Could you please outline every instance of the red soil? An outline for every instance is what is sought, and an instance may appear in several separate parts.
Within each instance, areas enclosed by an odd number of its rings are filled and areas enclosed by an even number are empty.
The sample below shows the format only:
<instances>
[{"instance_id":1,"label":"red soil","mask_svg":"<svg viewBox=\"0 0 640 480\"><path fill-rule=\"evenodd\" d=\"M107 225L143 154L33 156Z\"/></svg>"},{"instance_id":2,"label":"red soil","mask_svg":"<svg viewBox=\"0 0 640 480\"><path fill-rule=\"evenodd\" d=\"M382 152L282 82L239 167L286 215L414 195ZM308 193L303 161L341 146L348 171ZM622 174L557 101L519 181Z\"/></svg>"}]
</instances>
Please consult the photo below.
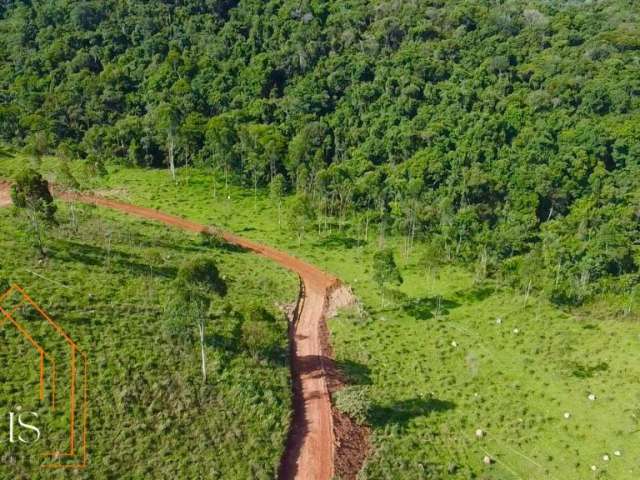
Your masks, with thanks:
<instances>
[{"instance_id":1,"label":"red soil","mask_svg":"<svg viewBox=\"0 0 640 480\"><path fill-rule=\"evenodd\" d=\"M0 207L4 207L10 205L11 203L10 193L9 186L8 184L0 182Z\"/></svg>"}]
</instances>

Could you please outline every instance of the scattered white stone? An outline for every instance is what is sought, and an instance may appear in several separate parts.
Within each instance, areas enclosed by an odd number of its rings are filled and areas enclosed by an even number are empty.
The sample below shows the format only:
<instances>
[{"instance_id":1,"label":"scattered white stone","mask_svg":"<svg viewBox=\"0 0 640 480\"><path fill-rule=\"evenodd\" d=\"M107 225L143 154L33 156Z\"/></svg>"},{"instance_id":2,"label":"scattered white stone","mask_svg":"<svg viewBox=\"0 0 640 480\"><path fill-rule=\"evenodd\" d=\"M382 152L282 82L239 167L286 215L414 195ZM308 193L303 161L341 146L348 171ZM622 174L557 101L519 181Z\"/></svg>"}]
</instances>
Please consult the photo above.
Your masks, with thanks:
<instances>
[{"instance_id":1,"label":"scattered white stone","mask_svg":"<svg viewBox=\"0 0 640 480\"><path fill-rule=\"evenodd\" d=\"M481 429L477 429L475 432L476 437L479 438L483 438L484 434L483 430Z\"/></svg>"},{"instance_id":2,"label":"scattered white stone","mask_svg":"<svg viewBox=\"0 0 640 480\"><path fill-rule=\"evenodd\" d=\"M474 394L474 397L478 397L479 395L476 391Z\"/></svg>"},{"instance_id":3,"label":"scattered white stone","mask_svg":"<svg viewBox=\"0 0 640 480\"><path fill-rule=\"evenodd\" d=\"M456 341L452 341L451 344L451 346L455 347L459 346L458 345Z\"/></svg>"},{"instance_id":4,"label":"scattered white stone","mask_svg":"<svg viewBox=\"0 0 640 480\"><path fill-rule=\"evenodd\" d=\"M598 468L594 465L592 465L591 468L592 471L596 471L597 469Z\"/></svg>"},{"instance_id":5,"label":"scattered white stone","mask_svg":"<svg viewBox=\"0 0 640 480\"><path fill-rule=\"evenodd\" d=\"M491 457L487 455L486 454L483 458L483 462L485 465L489 465L492 464L493 461Z\"/></svg>"},{"instance_id":6,"label":"scattered white stone","mask_svg":"<svg viewBox=\"0 0 640 480\"><path fill-rule=\"evenodd\" d=\"M499 317L497 318L496 319L496 324L500 325L502 323L502 319Z\"/></svg>"},{"instance_id":7,"label":"scattered white stone","mask_svg":"<svg viewBox=\"0 0 640 480\"><path fill-rule=\"evenodd\" d=\"M605 454L605 456L604 454L602 458L605 462L609 461L610 458L609 455Z\"/></svg>"},{"instance_id":8,"label":"scattered white stone","mask_svg":"<svg viewBox=\"0 0 640 480\"><path fill-rule=\"evenodd\" d=\"M514 334L518 334L519 333L519 329L518 328L514 328L513 331Z\"/></svg>"},{"instance_id":9,"label":"scattered white stone","mask_svg":"<svg viewBox=\"0 0 640 480\"><path fill-rule=\"evenodd\" d=\"M588 399L591 401L595 401L596 399L596 395L592 393L588 395Z\"/></svg>"},{"instance_id":10,"label":"scattered white stone","mask_svg":"<svg viewBox=\"0 0 640 480\"><path fill-rule=\"evenodd\" d=\"M568 419L572 416L571 415L569 412L565 412L564 414L564 418L567 419Z\"/></svg>"},{"instance_id":11,"label":"scattered white stone","mask_svg":"<svg viewBox=\"0 0 640 480\"><path fill-rule=\"evenodd\" d=\"M621 452L620 450L616 450L615 452L614 450L614 455L617 456L621 456Z\"/></svg>"}]
</instances>

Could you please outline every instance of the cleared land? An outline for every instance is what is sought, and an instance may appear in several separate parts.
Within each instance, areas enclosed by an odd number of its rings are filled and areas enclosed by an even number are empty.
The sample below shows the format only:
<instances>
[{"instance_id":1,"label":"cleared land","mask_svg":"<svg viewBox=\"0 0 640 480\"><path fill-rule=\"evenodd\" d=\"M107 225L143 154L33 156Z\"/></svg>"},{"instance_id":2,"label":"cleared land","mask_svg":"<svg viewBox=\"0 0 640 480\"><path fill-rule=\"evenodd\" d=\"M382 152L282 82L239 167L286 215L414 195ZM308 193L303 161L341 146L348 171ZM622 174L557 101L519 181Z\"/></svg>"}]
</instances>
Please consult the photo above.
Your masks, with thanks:
<instances>
[{"instance_id":1,"label":"cleared land","mask_svg":"<svg viewBox=\"0 0 640 480\"><path fill-rule=\"evenodd\" d=\"M124 197L242 232L249 237L278 245L315 263L351 284L365 306L366 316L348 315L329 323L338 363L351 375L353 382L367 385L373 406L369 415L375 452L365 467L364 478L526 478L581 479L591 475L614 479L636 478L640 453L636 387L640 374L640 330L635 312L638 304L636 297L614 298L584 308L564 311L531 294L525 306L524 292L512 289L505 279L477 280L466 271L450 267L440 271L418 246L406 260L401 253L401 239L387 238L387 244L394 246L406 278L394 301L381 309L378 289L372 280L371 257L378 247L374 231L368 242L349 232L320 236L309 230L299 248L296 236L278 225L276 204L263 192L255 205L251 191L233 188L228 199L219 194L215 199L210 179L197 170L182 171L177 189L164 172L123 170L108 177L105 185L125 187ZM495 458L493 465L483 465L485 454ZM481 440L474 435L478 428L486 432Z\"/></svg>"},{"instance_id":2,"label":"cleared land","mask_svg":"<svg viewBox=\"0 0 640 480\"><path fill-rule=\"evenodd\" d=\"M293 423L290 428L290 436L281 467L280 477L284 479L292 478L321 480L333 478L333 426L326 365L329 360L323 350L321 326L328 306L330 290L338 285L337 279L306 263L273 248L225 232L221 235L229 243L255 252L277 262L282 266L297 273L304 282L304 297L299 300L296 322L290 337L293 354L291 360L295 386ZM84 203L109 208L149 220L153 220L194 233L216 233L206 226L154 210L103 198L98 196L70 194L62 192L56 196L67 201ZM7 184L0 184L0 195L7 194Z\"/></svg>"},{"instance_id":3,"label":"cleared land","mask_svg":"<svg viewBox=\"0 0 640 480\"><path fill-rule=\"evenodd\" d=\"M587 478L636 479L640 455L638 436L637 384L640 379L640 327L637 321L638 296L613 297L581 309L561 310L532 294L525 303L525 293L510 287L506 278L478 279L465 270L438 266L431 252L422 251L418 245L405 260L401 251L402 239L386 238L386 244L394 247L406 280L382 309L378 289L372 280L371 256L378 249L374 231L367 242L347 225L327 236L308 231L301 244L287 228L286 217L279 227L277 205L262 191L254 204L253 192L232 186L227 195L220 180L215 198L210 175L197 170L181 170L177 188L165 172L122 169L101 180L100 189L116 189L118 197L241 232L250 238L276 245L318 265L349 283L363 302L365 315L345 314L329 323L338 363L354 382L367 387L372 405L368 419L372 427L374 452L364 469L363 478L469 478L510 479L527 478L580 479ZM486 454L496 461L488 466L482 462ZM478 429L484 431L482 439L475 436Z\"/></svg>"},{"instance_id":4,"label":"cleared land","mask_svg":"<svg viewBox=\"0 0 640 480\"><path fill-rule=\"evenodd\" d=\"M61 204L59 215L62 226L51 231L47 240L49 259L38 261L23 229L16 227L16 220L9 209L0 209L0 281L21 283L49 311L90 355L90 410L89 467L77 473L78 478L163 478L215 476L222 478L273 478L278 469L291 418L290 373L288 361L287 322L278 306L294 302L298 291L298 279L270 262L236 249L210 245L201 238L145 222L136 221L92 207L75 205L79 226L76 232L69 227L69 210ZM173 277L183 261L202 255L214 258L228 283L228 294L215 306L207 325L206 353L209 372L208 382L202 383L196 326L168 313L165 307L173 294ZM264 308L271 320L263 323L260 340L244 333L243 327L249 315ZM0 471L2 478L36 478L41 470L36 466L18 471L11 467ZM6 393L17 392L23 388L8 381Z\"/></svg>"},{"instance_id":5,"label":"cleared land","mask_svg":"<svg viewBox=\"0 0 640 480\"><path fill-rule=\"evenodd\" d=\"M321 338L321 328L327 306L330 289L338 284L338 280L307 263L273 248L250 241L224 231L221 236L229 243L255 252L299 274L305 285L300 312L290 339L294 354L291 360L294 379L299 385L295 388L294 407L295 413L291 433L280 476L284 479L295 478L299 479L328 480L333 477L333 427L326 366L328 359L323 349ZM60 194L65 200L78 201L113 209L149 220L159 221L167 225L198 233L207 233L211 230L206 226L154 210L102 198L98 196Z\"/></svg>"}]
</instances>

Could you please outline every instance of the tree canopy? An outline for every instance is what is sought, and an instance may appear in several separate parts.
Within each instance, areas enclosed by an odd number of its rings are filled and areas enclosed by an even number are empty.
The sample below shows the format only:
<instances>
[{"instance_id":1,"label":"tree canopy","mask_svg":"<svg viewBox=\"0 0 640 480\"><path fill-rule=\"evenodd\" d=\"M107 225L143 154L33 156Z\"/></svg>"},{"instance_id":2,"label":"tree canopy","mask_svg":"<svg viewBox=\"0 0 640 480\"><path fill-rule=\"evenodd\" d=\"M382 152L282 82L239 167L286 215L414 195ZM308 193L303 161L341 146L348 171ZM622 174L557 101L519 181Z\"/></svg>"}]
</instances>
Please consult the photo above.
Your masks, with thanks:
<instances>
[{"instance_id":1,"label":"tree canopy","mask_svg":"<svg viewBox=\"0 0 640 480\"><path fill-rule=\"evenodd\" d=\"M146 166L200 163L221 169L256 189L282 174L288 189L308 196L325 215L341 218L351 214L411 237L430 239L449 259L474 260L487 251L492 268L517 271L535 283L556 285L552 297L577 300L603 287L612 276L638 283L640 116L640 5L630 0L548 2L544 0L484 2L425 0L406 2L343 0L324 2L312 0L195 0L147 2L142 0L25 1L9 0L0 4L0 139L40 156L65 142L77 157Z\"/></svg>"}]
</instances>

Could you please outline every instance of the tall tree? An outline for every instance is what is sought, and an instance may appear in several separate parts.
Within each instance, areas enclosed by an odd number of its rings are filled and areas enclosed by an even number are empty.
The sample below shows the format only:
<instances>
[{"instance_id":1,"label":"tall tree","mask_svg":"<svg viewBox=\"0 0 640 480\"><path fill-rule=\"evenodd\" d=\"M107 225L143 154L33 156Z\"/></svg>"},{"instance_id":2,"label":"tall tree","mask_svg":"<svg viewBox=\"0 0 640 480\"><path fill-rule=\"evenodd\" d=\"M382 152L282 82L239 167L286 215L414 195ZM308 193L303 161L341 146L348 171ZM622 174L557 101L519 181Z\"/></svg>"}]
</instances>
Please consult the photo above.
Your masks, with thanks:
<instances>
[{"instance_id":1,"label":"tall tree","mask_svg":"<svg viewBox=\"0 0 640 480\"><path fill-rule=\"evenodd\" d=\"M375 253L373 257L373 269L374 279L378 285L381 293L381 304L384 309L385 303L385 289L387 285L401 285L403 282L403 278L394 258L392 250L388 249L383 249Z\"/></svg>"},{"instance_id":2,"label":"tall tree","mask_svg":"<svg viewBox=\"0 0 640 480\"><path fill-rule=\"evenodd\" d=\"M282 219L282 208L283 198L286 193L286 185L284 176L282 174L278 174L271 179L270 188L270 195L274 202L276 203L278 211L278 228L281 229Z\"/></svg>"},{"instance_id":3,"label":"tall tree","mask_svg":"<svg viewBox=\"0 0 640 480\"><path fill-rule=\"evenodd\" d=\"M19 211L24 212L27 218L30 231L34 238L39 252L41 256L46 257L46 251L45 246L46 228L55 224L55 217L56 207L47 182L40 173L32 169L27 169L19 174L16 178L11 191L11 195L13 204Z\"/></svg>"},{"instance_id":4,"label":"tall tree","mask_svg":"<svg viewBox=\"0 0 640 480\"><path fill-rule=\"evenodd\" d=\"M184 316L197 325L200 347L202 381L206 383L207 375L206 352L205 346L207 317L211 307L213 299L225 296L227 292L227 284L221 275L215 262L209 258L199 258L185 262L181 266L176 277L175 284L176 297L174 303L174 314Z\"/></svg>"},{"instance_id":5,"label":"tall tree","mask_svg":"<svg viewBox=\"0 0 640 480\"><path fill-rule=\"evenodd\" d=\"M155 111L155 118L158 130L165 132L166 140L167 158L170 172L173 180L176 181L176 173L175 152L178 129L181 121L181 113L176 106L169 103L164 102L157 107Z\"/></svg>"}]
</instances>

